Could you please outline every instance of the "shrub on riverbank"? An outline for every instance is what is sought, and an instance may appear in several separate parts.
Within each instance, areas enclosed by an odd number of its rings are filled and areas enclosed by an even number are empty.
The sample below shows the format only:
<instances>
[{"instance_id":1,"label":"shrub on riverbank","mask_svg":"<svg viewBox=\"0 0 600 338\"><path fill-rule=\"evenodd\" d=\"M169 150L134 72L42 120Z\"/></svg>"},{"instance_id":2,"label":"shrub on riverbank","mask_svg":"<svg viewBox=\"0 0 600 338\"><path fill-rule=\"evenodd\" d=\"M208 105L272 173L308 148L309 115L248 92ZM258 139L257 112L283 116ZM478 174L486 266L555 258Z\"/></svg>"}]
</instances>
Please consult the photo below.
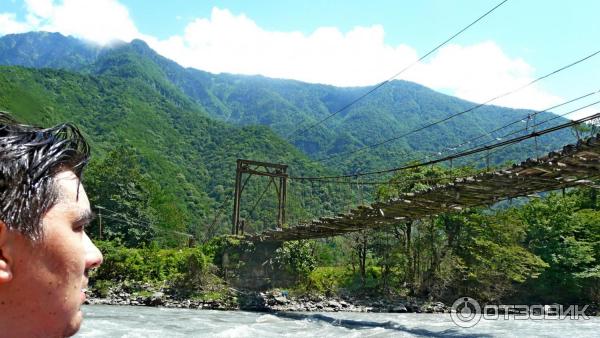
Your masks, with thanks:
<instances>
[{"instance_id":1,"label":"shrub on riverbank","mask_svg":"<svg viewBox=\"0 0 600 338\"><path fill-rule=\"evenodd\" d=\"M307 294L314 293L320 293L329 296L338 294L343 288L348 286L351 281L351 271L345 267L318 267L311 272L305 283L301 283L295 291L298 293L303 293Z\"/></svg>"},{"instance_id":2,"label":"shrub on riverbank","mask_svg":"<svg viewBox=\"0 0 600 338\"><path fill-rule=\"evenodd\" d=\"M110 241L97 241L96 244L104 255L104 263L95 271L90 285L97 290L100 295L116 283L128 282L136 284L165 285L171 285L178 289L184 290L188 294L208 286L221 285L222 281L216 274L216 267L212 262L214 258L206 255L202 248L168 249L161 249L154 245L143 248L127 248Z\"/></svg>"}]
</instances>

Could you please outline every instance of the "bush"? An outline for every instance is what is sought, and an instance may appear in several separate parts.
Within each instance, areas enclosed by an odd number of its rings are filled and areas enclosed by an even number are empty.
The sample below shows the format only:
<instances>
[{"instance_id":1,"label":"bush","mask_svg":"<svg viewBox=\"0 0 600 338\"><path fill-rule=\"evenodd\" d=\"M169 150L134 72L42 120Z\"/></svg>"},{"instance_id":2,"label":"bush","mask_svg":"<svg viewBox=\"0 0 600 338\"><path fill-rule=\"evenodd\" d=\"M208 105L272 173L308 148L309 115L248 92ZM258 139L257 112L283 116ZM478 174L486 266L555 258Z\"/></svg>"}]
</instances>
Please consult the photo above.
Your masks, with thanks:
<instances>
[{"instance_id":1,"label":"bush","mask_svg":"<svg viewBox=\"0 0 600 338\"><path fill-rule=\"evenodd\" d=\"M352 276L351 272L345 267L316 267L309 275L305 283L300 285L299 291L309 292L315 292L329 296L339 293L341 289L346 288L351 282Z\"/></svg>"},{"instance_id":2,"label":"bush","mask_svg":"<svg viewBox=\"0 0 600 338\"><path fill-rule=\"evenodd\" d=\"M154 245L142 249L120 247L111 242L100 241L95 243L104 255L104 262L97 270L94 276L95 280L101 280L117 282L125 281L158 282L177 279L181 274L200 282L200 277L212 271L211 259L198 248L180 249L160 249Z\"/></svg>"},{"instance_id":3,"label":"bush","mask_svg":"<svg viewBox=\"0 0 600 338\"><path fill-rule=\"evenodd\" d=\"M311 272L316 268L316 260L312 252L310 245L308 241L290 241L284 243L281 247L276 250L274 255L273 260L280 270L284 271L296 278L302 280L308 277Z\"/></svg>"}]
</instances>

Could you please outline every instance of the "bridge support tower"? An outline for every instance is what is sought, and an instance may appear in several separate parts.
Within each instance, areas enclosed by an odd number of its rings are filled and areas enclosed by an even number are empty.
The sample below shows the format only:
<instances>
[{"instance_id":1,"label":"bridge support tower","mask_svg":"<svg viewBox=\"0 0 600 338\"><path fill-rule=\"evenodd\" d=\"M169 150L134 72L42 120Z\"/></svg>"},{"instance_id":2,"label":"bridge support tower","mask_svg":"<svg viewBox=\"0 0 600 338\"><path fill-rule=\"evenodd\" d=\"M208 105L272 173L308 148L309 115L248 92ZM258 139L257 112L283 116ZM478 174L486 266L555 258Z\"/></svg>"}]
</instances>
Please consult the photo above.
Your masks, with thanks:
<instances>
[{"instance_id":1,"label":"bridge support tower","mask_svg":"<svg viewBox=\"0 0 600 338\"><path fill-rule=\"evenodd\" d=\"M287 165L255 161L250 160L238 159L237 164L235 184L234 201L232 220L232 235L238 235L243 234L245 224L244 220L240 220L240 209L242 192L249 180L253 175L269 177L269 183L259 198L261 199L272 184L275 186L278 198L278 206L277 227L282 228L285 223L286 217L285 210L287 190ZM244 180L244 174L247 174L246 178Z\"/></svg>"}]
</instances>

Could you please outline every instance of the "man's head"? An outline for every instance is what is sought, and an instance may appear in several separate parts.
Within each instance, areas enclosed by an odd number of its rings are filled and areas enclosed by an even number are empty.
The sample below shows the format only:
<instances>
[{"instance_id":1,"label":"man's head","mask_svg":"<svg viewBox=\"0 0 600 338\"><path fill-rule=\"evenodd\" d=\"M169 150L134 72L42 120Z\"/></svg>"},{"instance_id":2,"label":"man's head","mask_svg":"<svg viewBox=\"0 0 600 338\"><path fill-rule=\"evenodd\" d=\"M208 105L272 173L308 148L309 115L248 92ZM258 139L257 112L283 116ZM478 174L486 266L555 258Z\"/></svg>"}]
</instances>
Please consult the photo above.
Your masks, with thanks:
<instances>
[{"instance_id":1,"label":"man's head","mask_svg":"<svg viewBox=\"0 0 600 338\"><path fill-rule=\"evenodd\" d=\"M87 286L87 271L101 264L103 257L84 232L84 227L91 220L92 214L87 196L80 184L81 173L89 158L89 148L83 137L74 126L67 124L45 129L18 124L4 113L0 114L0 332L9 336L56 337L72 335L79 329L82 317L79 307L85 298L83 291Z\"/></svg>"}]
</instances>

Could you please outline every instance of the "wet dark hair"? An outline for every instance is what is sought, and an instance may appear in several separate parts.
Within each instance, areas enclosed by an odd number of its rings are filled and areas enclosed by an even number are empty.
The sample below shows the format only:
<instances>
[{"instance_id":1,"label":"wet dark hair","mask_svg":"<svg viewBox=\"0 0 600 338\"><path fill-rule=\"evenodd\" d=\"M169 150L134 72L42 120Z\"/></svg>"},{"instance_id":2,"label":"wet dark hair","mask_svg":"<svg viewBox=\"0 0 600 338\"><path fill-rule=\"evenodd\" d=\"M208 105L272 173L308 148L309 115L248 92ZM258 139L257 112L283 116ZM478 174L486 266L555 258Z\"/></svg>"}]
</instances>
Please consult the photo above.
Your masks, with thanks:
<instances>
[{"instance_id":1,"label":"wet dark hair","mask_svg":"<svg viewBox=\"0 0 600 338\"><path fill-rule=\"evenodd\" d=\"M89 159L89 146L79 130L72 124L63 124L48 128L42 128L20 124L5 112L0 112L0 221L4 222L10 230L16 230L32 239L37 239L43 235L41 221L46 212L56 203L59 196L53 178L59 171L72 170L80 180L82 172Z\"/></svg>"}]
</instances>

